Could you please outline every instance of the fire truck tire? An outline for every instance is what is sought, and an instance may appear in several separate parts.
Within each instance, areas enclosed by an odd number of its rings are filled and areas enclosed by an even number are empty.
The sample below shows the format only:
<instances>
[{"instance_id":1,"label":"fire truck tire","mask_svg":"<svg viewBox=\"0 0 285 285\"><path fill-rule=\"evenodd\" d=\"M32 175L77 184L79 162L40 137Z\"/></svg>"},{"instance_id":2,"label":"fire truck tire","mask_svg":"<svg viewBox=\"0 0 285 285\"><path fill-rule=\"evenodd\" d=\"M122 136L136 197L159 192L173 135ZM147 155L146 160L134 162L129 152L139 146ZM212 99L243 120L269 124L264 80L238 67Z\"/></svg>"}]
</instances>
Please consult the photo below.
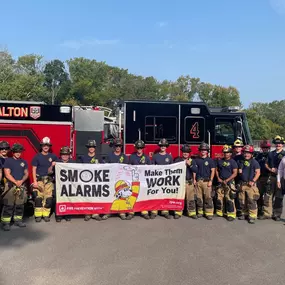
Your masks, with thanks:
<instances>
[{"instance_id":1,"label":"fire truck tire","mask_svg":"<svg viewBox=\"0 0 285 285\"><path fill-rule=\"evenodd\" d=\"M54 198L50 197L46 199L46 203L44 207L47 209L51 209L53 204L53 199Z\"/></svg>"},{"instance_id":2,"label":"fire truck tire","mask_svg":"<svg viewBox=\"0 0 285 285\"><path fill-rule=\"evenodd\" d=\"M36 197L35 200L35 207L37 208L41 208L42 206L43 199L40 197Z\"/></svg>"}]
</instances>

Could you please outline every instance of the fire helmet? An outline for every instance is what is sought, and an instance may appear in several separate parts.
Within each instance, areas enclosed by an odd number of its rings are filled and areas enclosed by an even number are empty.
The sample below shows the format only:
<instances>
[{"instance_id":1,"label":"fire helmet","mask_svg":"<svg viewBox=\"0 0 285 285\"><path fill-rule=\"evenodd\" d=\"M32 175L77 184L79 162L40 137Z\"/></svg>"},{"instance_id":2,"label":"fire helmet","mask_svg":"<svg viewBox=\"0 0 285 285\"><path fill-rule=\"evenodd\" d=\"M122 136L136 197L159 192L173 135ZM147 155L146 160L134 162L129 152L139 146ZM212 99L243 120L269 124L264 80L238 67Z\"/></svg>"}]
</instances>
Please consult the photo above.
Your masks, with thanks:
<instances>
[{"instance_id":1,"label":"fire helmet","mask_svg":"<svg viewBox=\"0 0 285 285\"><path fill-rule=\"evenodd\" d=\"M15 143L11 148L11 150L13 153L22 152L24 151L24 149L23 145L19 144L20 143Z\"/></svg>"},{"instance_id":2,"label":"fire helmet","mask_svg":"<svg viewBox=\"0 0 285 285\"><path fill-rule=\"evenodd\" d=\"M145 144L144 141L140 140L138 140L136 141L134 146L137 148L145 148Z\"/></svg>"},{"instance_id":3,"label":"fire helmet","mask_svg":"<svg viewBox=\"0 0 285 285\"><path fill-rule=\"evenodd\" d=\"M60 155L70 155L71 151L69 147L67 146L65 146L61 148L60 151Z\"/></svg>"},{"instance_id":4,"label":"fire helmet","mask_svg":"<svg viewBox=\"0 0 285 285\"><path fill-rule=\"evenodd\" d=\"M278 135L276 136L275 137L272 142L274 144L284 144L284 138Z\"/></svg>"},{"instance_id":5,"label":"fire helmet","mask_svg":"<svg viewBox=\"0 0 285 285\"><path fill-rule=\"evenodd\" d=\"M224 145L222 150L224 154L225 153L232 153L232 147L228 145Z\"/></svg>"},{"instance_id":6,"label":"fire helmet","mask_svg":"<svg viewBox=\"0 0 285 285\"><path fill-rule=\"evenodd\" d=\"M85 145L87 148L91 148L92 147L96 148L97 144L96 145L96 140L88 140L87 144Z\"/></svg>"},{"instance_id":7,"label":"fire helmet","mask_svg":"<svg viewBox=\"0 0 285 285\"><path fill-rule=\"evenodd\" d=\"M168 141L166 140L168 139L163 138L159 141L158 145L161 147L168 147L169 145Z\"/></svg>"},{"instance_id":8,"label":"fire helmet","mask_svg":"<svg viewBox=\"0 0 285 285\"><path fill-rule=\"evenodd\" d=\"M3 149L10 149L10 146L8 142L6 141L1 141L0 144L0 150Z\"/></svg>"},{"instance_id":9,"label":"fire helmet","mask_svg":"<svg viewBox=\"0 0 285 285\"><path fill-rule=\"evenodd\" d=\"M181 151L184 153L190 153L192 151L190 145L185 144L185 146L184 144L181 148Z\"/></svg>"},{"instance_id":10,"label":"fire helmet","mask_svg":"<svg viewBox=\"0 0 285 285\"><path fill-rule=\"evenodd\" d=\"M254 153L254 147L250 145L245 145L243 149L244 152L253 153Z\"/></svg>"},{"instance_id":11,"label":"fire helmet","mask_svg":"<svg viewBox=\"0 0 285 285\"><path fill-rule=\"evenodd\" d=\"M260 147L263 148L270 148L271 146L271 145L267 140L263 140L260 144Z\"/></svg>"},{"instance_id":12,"label":"fire helmet","mask_svg":"<svg viewBox=\"0 0 285 285\"><path fill-rule=\"evenodd\" d=\"M52 146L51 141L49 137L45 137L41 140L40 145L42 146L47 145L48 146Z\"/></svg>"},{"instance_id":13,"label":"fire helmet","mask_svg":"<svg viewBox=\"0 0 285 285\"><path fill-rule=\"evenodd\" d=\"M201 150L205 150L209 151L210 149L208 144L204 142L202 142L199 147L198 149L201 151Z\"/></svg>"},{"instance_id":14,"label":"fire helmet","mask_svg":"<svg viewBox=\"0 0 285 285\"><path fill-rule=\"evenodd\" d=\"M244 147L243 141L239 139L238 139L234 142L233 147Z\"/></svg>"},{"instance_id":15,"label":"fire helmet","mask_svg":"<svg viewBox=\"0 0 285 285\"><path fill-rule=\"evenodd\" d=\"M114 141L113 145L116 147L118 146L122 146L123 144L122 139L120 138L115 138Z\"/></svg>"}]
</instances>

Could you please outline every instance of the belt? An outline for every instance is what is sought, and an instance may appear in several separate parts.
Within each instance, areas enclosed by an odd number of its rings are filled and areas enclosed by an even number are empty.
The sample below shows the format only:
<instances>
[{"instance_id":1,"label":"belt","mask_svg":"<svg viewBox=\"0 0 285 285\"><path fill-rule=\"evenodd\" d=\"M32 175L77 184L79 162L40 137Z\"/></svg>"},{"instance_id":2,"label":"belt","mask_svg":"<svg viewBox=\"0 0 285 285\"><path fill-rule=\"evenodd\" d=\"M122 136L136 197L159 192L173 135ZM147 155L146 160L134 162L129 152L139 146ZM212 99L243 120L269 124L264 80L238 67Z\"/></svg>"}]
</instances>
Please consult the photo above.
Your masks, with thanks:
<instances>
[{"instance_id":1,"label":"belt","mask_svg":"<svg viewBox=\"0 0 285 285\"><path fill-rule=\"evenodd\" d=\"M210 178L199 178L198 181L207 182L211 181L210 180Z\"/></svg>"}]
</instances>

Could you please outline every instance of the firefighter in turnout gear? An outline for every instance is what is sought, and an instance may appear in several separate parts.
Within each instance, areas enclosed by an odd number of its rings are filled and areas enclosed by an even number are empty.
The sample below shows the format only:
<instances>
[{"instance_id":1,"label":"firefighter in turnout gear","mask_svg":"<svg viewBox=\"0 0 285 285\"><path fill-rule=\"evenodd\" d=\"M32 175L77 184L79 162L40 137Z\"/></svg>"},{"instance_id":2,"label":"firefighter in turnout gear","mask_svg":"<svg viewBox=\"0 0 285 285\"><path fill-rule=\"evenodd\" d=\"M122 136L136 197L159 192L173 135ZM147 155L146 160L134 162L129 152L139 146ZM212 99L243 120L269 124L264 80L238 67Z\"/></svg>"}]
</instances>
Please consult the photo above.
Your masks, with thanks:
<instances>
[{"instance_id":1,"label":"firefighter in turnout gear","mask_svg":"<svg viewBox=\"0 0 285 285\"><path fill-rule=\"evenodd\" d=\"M128 160L127 156L123 153L122 152L123 143L121 139L120 138L116 138L113 143L114 151L108 155L106 162L109 163L115 163L128 164ZM134 212L130 212L128 213L120 213L119 215L122 220L131 220L134 216Z\"/></svg>"},{"instance_id":2,"label":"firefighter in turnout gear","mask_svg":"<svg viewBox=\"0 0 285 285\"><path fill-rule=\"evenodd\" d=\"M253 224L257 217L257 202L260 197L259 191L256 185L256 183L260 175L260 165L253 157L254 150L253 146L247 145L243 148L244 156L244 160L238 163L239 171L241 181L240 184L241 186L238 195L239 200L239 204L241 208L241 216L239 216L239 220L244 220L247 215L249 224Z\"/></svg>"},{"instance_id":3,"label":"firefighter in turnout gear","mask_svg":"<svg viewBox=\"0 0 285 285\"><path fill-rule=\"evenodd\" d=\"M190 217L197 220L196 203L197 196L196 191L196 178L197 166L195 160L191 158L190 153L191 155L191 147L188 145L184 145L181 147L182 157L178 157L174 160L175 164L177 162L185 161L186 165L186 181L185 185L186 203L187 213L188 217Z\"/></svg>"},{"instance_id":4,"label":"firefighter in turnout gear","mask_svg":"<svg viewBox=\"0 0 285 285\"><path fill-rule=\"evenodd\" d=\"M268 213L267 209L268 209L269 205L272 205L272 198L270 195L271 184L270 186L269 171L266 167L266 162L268 158L269 151L271 146L270 143L265 140L261 142L260 147L262 151L257 155L255 159L257 160L260 166L260 173L261 171L260 177L257 182L257 185L260 192L260 198L257 203L258 205L258 219L262 220L267 219L271 219L272 213Z\"/></svg>"},{"instance_id":5,"label":"firefighter in turnout gear","mask_svg":"<svg viewBox=\"0 0 285 285\"><path fill-rule=\"evenodd\" d=\"M56 162L63 163L75 163L75 161L70 158L71 152L70 148L67 146L65 146L60 149L60 158L56 160ZM67 215L63 216L60 216L56 215L55 218L56 218L56 222L61 222L63 217L66 221L70 221L71 219L71 217ZM54 198L56 201L56 192L54 189ZM56 190L56 186L55 184L55 188Z\"/></svg>"},{"instance_id":6,"label":"firefighter in turnout gear","mask_svg":"<svg viewBox=\"0 0 285 285\"><path fill-rule=\"evenodd\" d=\"M1 141L0 144L0 196L3 191L4 191L4 187L5 181L6 180L4 176L4 171L3 167L6 159L7 159L9 150L10 150L10 146L8 142L6 141ZM1 208L1 198L0 200L0 210Z\"/></svg>"},{"instance_id":7,"label":"firefighter in turnout gear","mask_svg":"<svg viewBox=\"0 0 285 285\"><path fill-rule=\"evenodd\" d=\"M152 159L152 163L156 165L166 165L171 164L173 163L173 159L171 155L166 152L167 147L169 147L169 143L168 143L167 139L164 138L159 141L158 145L160 149L160 150L158 153L154 154ZM161 215L168 219L171 219L171 215L170 217L169 212L170 211L164 210L162 212L161 210ZM158 212L157 210L153 210L152 212L151 210L151 219L153 219L157 216ZM176 211L175 214L176 218L178 216L182 216L182 212L180 212Z\"/></svg>"},{"instance_id":8,"label":"firefighter in turnout gear","mask_svg":"<svg viewBox=\"0 0 285 285\"><path fill-rule=\"evenodd\" d=\"M216 214L221 217L226 216L228 221L233 221L236 217L236 213L235 202L236 194L235 179L237 175L238 171L238 166L236 162L232 157L232 147L225 144L223 148L224 158L217 161L216 175L218 180L218 184L216 194L217 192L216 210Z\"/></svg>"},{"instance_id":9,"label":"firefighter in turnout gear","mask_svg":"<svg viewBox=\"0 0 285 285\"><path fill-rule=\"evenodd\" d=\"M276 136L271 143L275 144L276 149L268 154L268 157L265 165L269 172L269 179L268 183L270 186L268 193L269 197L269 205L264 207L264 209L267 213L269 215L276 221L280 221L283 207L283 196L282 189L278 187L277 182L277 177L278 167L282 159L285 155L285 151L283 149L284 142L284 138L280 137L281 136ZM272 202L273 204L273 214L272 211Z\"/></svg>"},{"instance_id":10,"label":"firefighter in turnout gear","mask_svg":"<svg viewBox=\"0 0 285 285\"><path fill-rule=\"evenodd\" d=\"M239 139L238 139L234 142L233 147L233 159L238 163L239 161L244 159L242 151L244 146L243 141Z\"/></svg>"},{"instance_id":11,"label":"firefighter in turnout gear","mask_svg":"<svg viewBox=\"0 0 285 285\"><path fill-rule=\"evenodd\" d=\"M97 164L101 162L96 156L96 149L97 145L96 141L91 139L92 140L88 140L87 144L85 146L87 147L88 151L88 153L87 154L80 157L78 161L80 163L93 164ZM109 219L109 215L105 214L103 215L97 214L94 214L90 215L85 215L84 221L88 221L92 218L98 221L105 220Z\"/></svg>"},{"instance_id":12,"label":"firefighter in turnout gear","mask_svg":"<svg viewBox=\"0 0 285 285\"><path fill-rule=\"evenodd\" d=\"M41 152L35 155L32 161L33 181L33 196L35 200L35 212L34 214L36 222L41 222L42 217L46 223L50 221L50 214L53 203L53 193L54 189L53 176L53 171L57 158L55 154L49 152L52 145L49 137L44 137L40 143L41 147Z\"/></svg>"},{"instance_id":13,"label":"firefighter in turnout gear","mask_svg":"<svg viewBox=\"0 0 285 285\"><path fill-rule=\"evenodd\" d=\"M26 223L23 223L24 204L27 200L25 183L28 177L28 165L26 161L21 158L21 155L24 150L23 146L21 144L15 143L11 149L13 156L6 159L4 165L4 171L6 180L4 192L2 195L3 201L3 208L1 216L1 221L3 226L3 230L8 231L10 230L10 224L13 217L14 226L22 227L26 227Z\"/></svg>"},{"instance_id":14,"label":"firefighter in turnout gear","mask_svg":"<svg viewBox=\"0 0 285 285\"><path fill-rule=\"evenodd\" d=\"M135 153L131 154L129 161L129 164L134 165L150 165L151 163L150 157L145 154L144 154L143 150L145 147L145 143L141 140L137 140L134 145L137 151ZM148 220L149 218L150 220L149 212L147 211L142 211L141 213L142 217Z\"/></svg>"},{"instance_id":15,"label":"firefighter in turnout gear","mask_svg":"<svg viewBox=\"0 0 285 285\"><path fill-rule=\"evenodd\" d=\"M198 169L196 177L197 177L197 198L198 218L202 217L204 213L207 220L212 220L214 208L213 201L214 192L212 188L212 183L215 175L215 171L216 167L214 160L208 156L209 152L209 145L203 142L199 147L199 152L200 152L199 156L196 160L196 162Z\"/></svg>"}]
</instances>

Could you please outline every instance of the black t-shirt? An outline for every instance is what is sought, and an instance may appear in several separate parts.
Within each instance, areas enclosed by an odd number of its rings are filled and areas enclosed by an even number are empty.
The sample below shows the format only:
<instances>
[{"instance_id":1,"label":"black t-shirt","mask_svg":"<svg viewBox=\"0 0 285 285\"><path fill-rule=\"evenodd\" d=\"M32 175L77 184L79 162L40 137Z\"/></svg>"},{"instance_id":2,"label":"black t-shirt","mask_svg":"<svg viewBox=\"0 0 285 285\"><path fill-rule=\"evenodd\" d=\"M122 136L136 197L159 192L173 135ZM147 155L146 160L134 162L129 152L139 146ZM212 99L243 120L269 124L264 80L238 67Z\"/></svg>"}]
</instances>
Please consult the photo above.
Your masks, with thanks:
<instances>
[{"instance_id":1,"label":"black t-shirt","mask_svg":"<svg viewBox=\"0 0 285 285\"><path fill-rule=\"evenodd\" d=\"M137 153L133 153L133 155L132 153L129 160L129 164L134 165L149 165L151 164L151 160L150 160L149 156L148 156L144 154L140 155L142 156L137 155Z\"/></svg>"},{"instance_id":2,"label":"black t-shirt","mask_svg":"<svg viewBox=\"0 0 285 285\"><path fill-rule=\"evenodd\" d=\"M226 160L224 158L217 161L217 167L219 174L219 175L222 180L226 180L227 179L233 174L233 170L236 169L237 171L238 167L238 166L235 160L233 159Z\"/></svg>"},{"instance_id":3,"label":"black t-shirt","mask_svg":"<svg viewBox=\"0 0 285 285\"><path fill-rule=\"evenodd\" d=\"M276 150L269 152L268 156L267 161L266 161L269 167L271 168L275 168L277 169L279 165L279 164L284 156L285 156L285 152L283 149L281 152L277 152Z\"/></svg>"},{"instance_id":4,"label":"black t-shirt","mask_svg":"<svg viewBox=\"0 0 285 285\"><path fill-rule=\"evenodd\" d=\"M208 157L204 158L199 157L195 159L198 168L197 175L197 179L210 179L211 175L211 169L216 168L216 164L215 164L214 160Z\"/></svg>"},{"instance_id":5,"label":"black t-shirt","mask_svg":"<svg viewBox=\"0 0 285 285\"><path fill-rule=\"evenodd\" d=\"M14 179L17 180L22 180L25 174L25 170L28 169L28 165L26 161L24 159L20 158L19 159L11 158L10 157L6 159L4 165L4 169L10 169L11 172L10 172Z\"/></svg>"},{"instance_id":6,"label":"black t-shirt","mask_svg":"<svg viewBox=\"0 0 285 285\"><path fill-rule=\"evenodd\" d=\"M90 156L87 154L82 156L78 159L78 163L96 164L101 163L101 161L95 156L97 155L91 156Z\"/></svg>"},{"instance_id":7,"label":"black t-shirt","mask_svg":"<svg viewBox=\"0 0 285 285\"><path fill-rule=\"evenodd\" d=\"M115 163L128 164L128 158L125 154L121 153L120 155L117 155L113 152L109 154L106 160L106 163Z\"/></svg>"},{"instance_id":8,"label":"black t-shirt","mask_svg":"<svg viewBox=\"0 0 285 285\"><path fill-rule=\"evenodd\" d=\"M191 158L187 158L190 160L191 160L191 165L186 164L187 168L186 166L186 178L187 182L188 180L192 180L193 178L193 173L197 173L198 170L197 165L195 160ZM179 157L175 158L174 163L184 161L186 162L186 159L185 159L183 157Z\"/></svg>"},{"instance_id":9,"label":"black t-shirt","mask_svg":"<svg viewBox=\"0 0 285 285\"><path fill-rule=\"evenodd\" d=\"M242 171L242 174L239 175L240 179L244 182L248 182L252 181L255 175L255 171L258 169L260 169L260 166L256 159L253 159L253 158L249 160L245 160L239 163L239 169L243 170Z\"/></svg>"},{"instance_id":10,"label":"black t-shirt","mask_svg":"<svg viewBox=\"0 0 285 285\"><path fill-rule=\"evenodd\" d=\"M55 162L57 159L56 155L52 153L48 153L47 155L43 155L42 153L37 153L39 154L36 154L32 161L32 166L33 166L37 167L36 172L37 175L42 176L47 176L49 167L52 165L52 162Z\"/></svg>"},{"instance_id":11,"label":"black t-shirt","mask_svg":"<svg viewBox=\"0 0 285 285\"><path fill-rule=\"evenodd\" d=\"M171 164L173 163L173 159L171 155L167 153L163 155L159 153L157 153L153 156L152 160L152 164L159 165L166 165Z\"/></svg>"},{"instance_id":12,"label":"black t-shirt","mask_svg":"<svg viewBox=\"0 0 285 285\"><path fill-rule=\"evenodd\" d=\"M265 165L268 158L268 153L259 153L256 158L255 158L258 163L259 163L261 171L261 175L264 176L268 176L270 172L267 169Z\"/></svg>"}]
</instances>

